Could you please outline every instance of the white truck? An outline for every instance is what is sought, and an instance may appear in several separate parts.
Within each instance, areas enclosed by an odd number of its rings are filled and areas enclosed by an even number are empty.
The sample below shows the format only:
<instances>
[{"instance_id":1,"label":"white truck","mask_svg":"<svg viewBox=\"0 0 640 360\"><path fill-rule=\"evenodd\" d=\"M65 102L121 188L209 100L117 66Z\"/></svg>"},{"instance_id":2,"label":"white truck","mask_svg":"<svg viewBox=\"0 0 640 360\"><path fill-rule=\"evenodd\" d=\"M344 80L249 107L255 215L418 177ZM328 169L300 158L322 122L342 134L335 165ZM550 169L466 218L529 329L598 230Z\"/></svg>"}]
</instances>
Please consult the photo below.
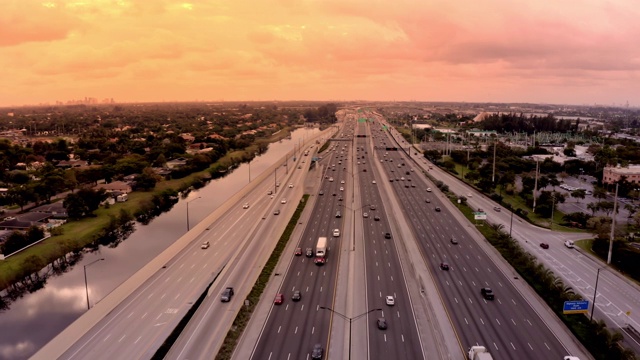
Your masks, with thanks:
<instances>
[{"instance_id":1,"label":"white truck","mask_svg":"<svg viewBox=\"0 0 640 360\"><path fill-rule=\"evenodd\" d=\"M326 256L327 244L327 238L325 237L319 237L316 248L316 257L320 257L323 258Z\"/></svg>"},{"instance_id":2,"label":"white truck","mask_svg":"<svg viewBox=\"0 0 640 360\"><path fill-rule=\"evenodd\" d=\"M482 346L473 346L469 349L468 356L468 360L493 360L493 358L486 347Z\"/></svg>"}]
</instances>

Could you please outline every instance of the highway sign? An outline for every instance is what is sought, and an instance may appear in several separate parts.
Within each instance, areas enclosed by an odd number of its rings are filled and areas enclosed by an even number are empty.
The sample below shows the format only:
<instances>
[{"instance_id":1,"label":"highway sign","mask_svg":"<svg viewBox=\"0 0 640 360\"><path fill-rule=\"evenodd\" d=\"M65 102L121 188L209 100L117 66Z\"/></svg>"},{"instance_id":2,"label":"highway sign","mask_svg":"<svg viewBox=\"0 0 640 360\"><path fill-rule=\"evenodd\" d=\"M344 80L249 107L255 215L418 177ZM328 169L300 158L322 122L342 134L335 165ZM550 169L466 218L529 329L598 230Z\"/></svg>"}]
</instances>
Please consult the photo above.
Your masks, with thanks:
<instances>
[{"instance_id":1,"label":"highway sign","mask_svg":"<svg viewBox=\"0 0 640 360\"><path fill-rule=\"evenodd\" d=\"M564 302L563 311L564 314L571 314L588 313L589 305L589 301L587 300L582 300L578 301L566 301Z\"/></svg>"},{"instance_id":2,"label":"highway sign","mask_svg":"<svg viewBox=\"0 0 640 360\"><path fill-rule=\"evenodd\" d=\"M474 219L477 220L486 220L487 218L487 217L486 213L482 212L475 212L474 215Z\"/></svg>"}]
</instances>

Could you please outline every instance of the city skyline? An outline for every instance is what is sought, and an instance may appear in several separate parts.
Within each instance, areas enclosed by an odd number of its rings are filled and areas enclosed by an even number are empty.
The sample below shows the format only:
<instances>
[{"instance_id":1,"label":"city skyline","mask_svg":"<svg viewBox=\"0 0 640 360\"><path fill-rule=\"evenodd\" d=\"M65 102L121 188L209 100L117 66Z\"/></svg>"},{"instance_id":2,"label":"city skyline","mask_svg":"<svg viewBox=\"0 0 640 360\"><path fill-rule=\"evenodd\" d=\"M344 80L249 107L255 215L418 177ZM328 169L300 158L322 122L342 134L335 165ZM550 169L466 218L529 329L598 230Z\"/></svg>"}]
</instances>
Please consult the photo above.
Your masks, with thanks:
<instances>
[{"instance_id":1,"label":"city skyline","mask_svg":"<svg viewBox=\"0 0 640 360\"><path fill-rule=\"evenodd\" d=\"M433 101L550 103L554 104L638 106L640 90L640 49L633 44L640 35L640 26L634 20L638 12L631 1L603 2L596 0L551 3L492 0L480 3L400 0L391 5L383 1L257 1L247 5L241 2L119 1L10 1L4 3L0 24L6 31L0 41L0 73L5 85L0 91L0 106L65 102L71 99L114 99L118 102L310 100Z\"/></svg>"}]
</instances>

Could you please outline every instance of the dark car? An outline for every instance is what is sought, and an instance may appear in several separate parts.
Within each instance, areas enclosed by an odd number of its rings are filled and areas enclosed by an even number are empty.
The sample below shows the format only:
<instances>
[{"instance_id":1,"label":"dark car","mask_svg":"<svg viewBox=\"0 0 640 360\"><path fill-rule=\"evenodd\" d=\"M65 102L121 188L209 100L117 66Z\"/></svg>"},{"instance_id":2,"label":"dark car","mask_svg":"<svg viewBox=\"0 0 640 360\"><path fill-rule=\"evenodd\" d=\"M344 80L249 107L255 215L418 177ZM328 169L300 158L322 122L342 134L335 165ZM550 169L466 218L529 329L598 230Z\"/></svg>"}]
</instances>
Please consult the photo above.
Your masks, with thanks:
<instances>
[{"instance_id":1,"label":"dark car","mask_svg":"<svg viewBox=\"0 0 640 360\"><path fill-rule=\"evenodd\" d=\"M311 353L311 359L318 360L322 359L323 355L323 349L321 345L322 344L316 344L313 349Z\"/></svg>"},{"instance_id":2,"label":"dark car","mask_svg":"<svg viewBox=\"0 0 640 360\"><path fill-rule=\"evenodd\" d=\"M302 250L299 246L298 248L296 248L295 252L295 256L301 256L302 254Z\"/></svg>"},{"instance_id":3,"label":"dark car","mask_svg":"<svg viewBox=\"0 0 640 360\"><path fill-rule=\"evenodd\" d=\"M441 212L441 208L439 207L435 207L435 211L437 212Z\"/></svg>"},{"instance_id":4,"label":"dark car","mask_svg":"<svg viewBox=\"0 0 640 360\"><path fill-rule=\"evenodd\" d=\"M279 215L280 214L280 210L278 209L274 211L274 215Z\"/></svg>"},{"instance_id":5,"label":"dark car","mask_svg":"<svg viewBox=\"0 0 640 360\"><path fill-rule=\"evenodd\" d=\"M486 287L481 289L481 293L484 298L488 300L493 300L494 298L494 294L491 288Z\"/></svg>"},{"instance_id":6,"label":"dark car","mask_svg":"<svg viewBox=\"0 0 640 360\"><path fill-rule=\"evenodd\" d=\"M540 247L544 249L548 249L549 248L549 244L545 243L540 243Z\"/></svg>"},{"instance_id":7,"label":"dark car","mask_svg":"<svg viewBox=\"0 0 640 360\"><path fill-rule=\"evenodd\" d=\"M388 328L387 322L385 318L378 318L377 320L377 324L378 328L384 330Z\"/></svg>"},{"instance_id":8,"label":"dark car","mask_svg":"<svg viewBox=\"0 0 640 360\"><path fill-rule=\"evenodd\" d=\"M384 239L391 239L391 234L388 232L386 232L384 237L386 238Z\"/></svg>"},{"instance_id":9,"label":"dark car","mask_svg":"<svg viewBox=\"0 0 640 360\"><path fill-rule=\"evenodd\" d=\"M222 292L221 297L221 301L224 302L229 302L234 294L234 292L233 287L228 287Z\"/></svg>"},{"instance_id":10,"label":"dark car","mask_svg":"<svg viewBox=\"0 0 640 360\"><path fill-rule=\"evenodd\" d=\"M294 292L292 296L292 300L295 301L300 301L301 299L301 292L298 290L294 291Z\"/></svg>"},{"instance_id":11,"label":"dark car","mask_svg":"<svg viewBox=\"0 0 640 360\"><path fill-rule=\"evenodd\" d=\"M448 263L444 262L443 262L441 263L440 264L440 269L443 270L449 270L449 268L450 268Z\"/></svg>"},{"instance_id":12,"label":"dark car","mask_svg":"<svg viewBox=\"0 0 640 360\"><path fill-rule=\"evenodd\" d=\"M320 190L319 195L323 195L324 193L324 191L322 190Z\"/></svg>"},{"instance_id":13,"label":"dark car","mask_svg":"<svg viewBox=\"0 0 640 360\"><path fill-rule=\"evenodd\" d=\"M380 221L380 217L378 216L374 216L374 220L376 221Z\"/></svg>"},{"instance_id":14,"label":"dark car","mask_svg":"<svg viewBox=\"0 0 640 360\"><path fill-rule=\"evenodd\" d=\"M430 199L426 199L425 201L426 203L430 203L431 202Z\"/></svg>"},{"instance_id":15,"label":"dark car","mask_svg":"<svg viewBox=\"0 0 640 360\"><path fill-rule=\"evenodd\" d=\"M456 238L454 237L453 236L450 240L451 243L454 244L458 244L458 242Z\"/></svg>"},{"instance_id":16,"label":"dark car","mask_svg":"<svg viewBox=\"0 0 640 360\"><path fill-rule=\"evenodd\" d=\"M313 257L314 253L313 254L313 249L311 248L307 248L306 251L306 257Z\"/></svg>"}]
</instances>

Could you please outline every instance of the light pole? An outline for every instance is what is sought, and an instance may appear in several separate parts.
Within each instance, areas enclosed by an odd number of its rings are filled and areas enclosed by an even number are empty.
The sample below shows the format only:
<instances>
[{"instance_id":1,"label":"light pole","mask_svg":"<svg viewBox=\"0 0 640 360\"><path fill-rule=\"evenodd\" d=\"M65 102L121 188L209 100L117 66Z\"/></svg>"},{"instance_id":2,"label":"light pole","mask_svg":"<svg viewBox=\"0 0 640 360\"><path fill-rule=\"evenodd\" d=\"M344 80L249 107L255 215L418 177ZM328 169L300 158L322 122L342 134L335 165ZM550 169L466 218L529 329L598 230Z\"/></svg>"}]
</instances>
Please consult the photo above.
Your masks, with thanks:
<instances>
[{"instance_id":1,"label":"light pole","mask_svg":"<svg viewBox=\"0 0 640 360\"><path fill-rule=\"evenodd\" d=\"M88 288L87 277L86 268L89 266L94 264L99 261L105 260L104 258L100 258L88 264L83 266L84 272L85 289L86 291L87 308L89 311L90 307L89 297Z\"/></svg>"},{"instance_id":2,"label":"light pole","mask_svg":"<svg viewBox=\"0 0 640 360\"><path fill-rule=\"evenodd\" d=\"M511 213L510 222L510 227L509 234L510 238L512 237L512 233L513 217L513 208L510 209Z\"/></svg>"},{"instance_id":3,"label":"light pole","mask_svg":"<svg viewBox=\"0 0 640 360\"><path fill-rule=\"evenodd\" d=\"M597 291L599 276L600 270L601 270L607 267L606 264L605 266L598 268L597 271L596 283L595 285L593 302L591 312L590 321L592 321L593 317L593 315L596 304Z\"/></svg>"},{"instance_id":4,"label":"light pole","mask_svg":"<svg viewBox=\"0 0 640 360\"><path fill-rule=\"evenodd\" d=\"M347 317L347 316L336 311L328 307L321 306L318 308L327 310L334 314L338 315L340 317L349 322L349 357L347 358L351 359L351 336L352 322L374 311L382 311L382 309L380 308L372 309L366 312L354 317Z\"/></svg>"},{"instance_id":5,"label":"light pole","mask_svg":"<svg viewBox=\"0 0 640 360\"><path fill-rule=\"evenodd\" d=\"M191 230L190 229L189 216L189 203L196 200L201 198L200 196L186 202L186 213L187 231Z\"/></svg>"}]
</instances>

